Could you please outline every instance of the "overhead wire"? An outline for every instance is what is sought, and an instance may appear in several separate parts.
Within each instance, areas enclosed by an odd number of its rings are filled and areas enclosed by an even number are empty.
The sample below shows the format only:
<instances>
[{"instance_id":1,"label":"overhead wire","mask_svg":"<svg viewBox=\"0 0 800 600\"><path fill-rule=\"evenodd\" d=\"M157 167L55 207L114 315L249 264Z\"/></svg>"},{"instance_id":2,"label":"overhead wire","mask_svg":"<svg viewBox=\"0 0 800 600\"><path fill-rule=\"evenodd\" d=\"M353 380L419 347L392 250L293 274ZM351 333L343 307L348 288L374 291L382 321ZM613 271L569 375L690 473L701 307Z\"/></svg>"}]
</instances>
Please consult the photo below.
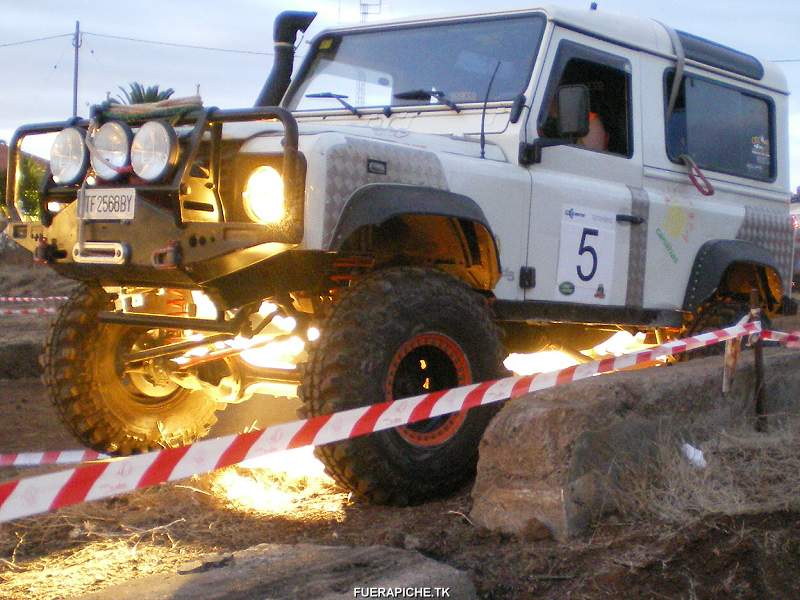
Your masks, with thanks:
<instances>
[{"instance_id":1,"label":"overhead wire","mask_svg":"<svg viewBox=\"0 0 800 600\"><path fill-rule=\"evenodd\" d=\"M64 34L59 34L55 35L23 40L12 42L0 43L0 48L5 47L9 47L16 46L49 40L66 37L71 37L75 35L72 33L66 33Z\"/></svg>"},{"instance_id":2,"label":"overhead wire","mask_svg":"<svg viewBox=\"0 0 800 600\"><path fill-rule=\"evenodd\" d=\"M82 31L81 34L102 38L141 43L173 47L219 52L253 55L274 56L274 52L239 49L189 44L123 36L86 31ZM74 33L64 33L55 35L4 43L0 43L0 48L9 47L67 37L74 37Z\"/></svg>"},{"instance_id":3,"label":"overhead wire","mask_svg":"<svg viewBox=\"0 0 800 600\"><path fill-rule=\"evenodd\" d=\"M274 56L274 52L236 49L209 46L186 44L181 43L130 37L84 31L83 34L96 37L157 45L184 48L209 51L243 54L255 55Z\"/></svg>"}]
</instances>

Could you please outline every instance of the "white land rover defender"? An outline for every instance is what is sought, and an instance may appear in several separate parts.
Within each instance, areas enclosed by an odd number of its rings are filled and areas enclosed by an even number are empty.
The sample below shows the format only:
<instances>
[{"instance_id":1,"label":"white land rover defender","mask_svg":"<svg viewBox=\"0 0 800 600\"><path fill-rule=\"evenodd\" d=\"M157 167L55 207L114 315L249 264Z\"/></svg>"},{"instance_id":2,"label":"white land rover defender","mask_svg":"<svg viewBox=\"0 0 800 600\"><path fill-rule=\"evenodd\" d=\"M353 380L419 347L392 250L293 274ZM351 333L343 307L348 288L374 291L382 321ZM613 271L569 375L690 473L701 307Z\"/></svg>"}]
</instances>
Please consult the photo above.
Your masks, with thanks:
<instances>
[{"instance_id":1,"label":"white land rover defender","mask_svg":"<svg viewBox=\"0 0 800 600\"><path fill-rule=\"evenodd\" d=\"M291 79L296 36L315 18L313 13L284 13L275 21L275 65L254 109L224 110L180 103L129 108L100 104L88 119L21 127L11 141L6 234L61 274L84 282L52 326L42 360L48 391L66 424L85 444L102 451L125 454L191 442L207 433L217 410L266 392L282 403L280 385L296 384L307 414L317 415L495 378L506 352L555 344L574 351L591 347L617 331L647 332L654 341L732 322L746 309L749 291L756 288L767 316L791 309L792 232L789 217L787 88L777 67L740 52L646 19L551 7L501 13L413 20L327 30L317 36L296 75ZM478 441L493 411L483 408L318 448L318 455L338 482L374 502L407 503L452 490L468 478L476 464ZM58 131L46 179L35 207L17 192L14 173L24 137Z\"/></svg>"}]
</instances>

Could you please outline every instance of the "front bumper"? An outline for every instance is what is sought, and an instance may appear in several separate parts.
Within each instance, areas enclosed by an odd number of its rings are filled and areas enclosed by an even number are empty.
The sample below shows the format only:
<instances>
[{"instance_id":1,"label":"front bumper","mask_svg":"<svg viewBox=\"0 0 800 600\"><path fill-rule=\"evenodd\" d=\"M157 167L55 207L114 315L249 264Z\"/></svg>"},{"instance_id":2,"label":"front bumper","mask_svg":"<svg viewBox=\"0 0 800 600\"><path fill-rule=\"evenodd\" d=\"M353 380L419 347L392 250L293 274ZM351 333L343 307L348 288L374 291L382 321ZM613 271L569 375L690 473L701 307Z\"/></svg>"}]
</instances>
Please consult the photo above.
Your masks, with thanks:
<instances>
[{"instance_id":1,"label":"front bumper","mask_svg":"<svg viewBox=\"0 0 800 600\"><path fill-rule=\"evenodd\" d=\"M259 282L264 289L298 285L298 278L287 273L288 266L298 262L325 263L324 254L296 250L303 238L304 220L304 165L298 150L298 133L296 120L289 112L277 107L236 110L199 109L181 118L176 124L192 126L181 150L180 159L169 182L150 184L132 180L118 185L136 188L135 220L127 221L81 221L77 214L78 186L56 186L47 171L37 207L42 222L26 222L18 216L15 180L22 141L26 136L57 131L66 127L89 127L88 120L25 126L16 132L10 144L7 189L8 204L0 203L0 214L12 218L4 229L10 238L33 253L37 261L46 263L66 277L109 285L125 285L200 288L225 301L224 305L235 306L253 294L226 289L233 282L250 284L254 273L277 272L282 280L268 284ZM277 121L283 125L282 171L286 217L280 224L268 225L240 221L225 221L224 214L230 218L233 201L229 197L227 208L219 190L224 171L222 129L225 122ZM187 203L184 198L192 186L208 188L220 207L211 219L190 220L185 218ZM202 160L209 173L201 186L193 173L202 143L206 144ZM50 199L58 199L64 208L57 213L49 213L47 206ZM109 118L97 107L92 111L95 125ZM154 117L150 115L130 120L135 127ZM239 285L248 290L253 285Z\"/></svg>"},{"instance_id":2,"label":"front bumper","mask_svg":"<svg viewBox=\"0 0 800 600\"><path fill-rule=\"evenodd\" d=\"M122 285L202 289L224 308L236 307L263 298L292 291L315 289L327 276L332 255L326 252L299 250L296 245L269 241L269 236L259 225L235 223L187 223L177 228L171 212L142 202L134 222L85 222L82 233L85 244L80 243L76 203L67 206L48 228L38 223L10 223L5 230L9 236L63 276L82 281L94 281L106 286ZM82 247L91 248L98 243L117 244L124 249L124 260L114 264L75 261Z\"/></svg>"}]
</instances>

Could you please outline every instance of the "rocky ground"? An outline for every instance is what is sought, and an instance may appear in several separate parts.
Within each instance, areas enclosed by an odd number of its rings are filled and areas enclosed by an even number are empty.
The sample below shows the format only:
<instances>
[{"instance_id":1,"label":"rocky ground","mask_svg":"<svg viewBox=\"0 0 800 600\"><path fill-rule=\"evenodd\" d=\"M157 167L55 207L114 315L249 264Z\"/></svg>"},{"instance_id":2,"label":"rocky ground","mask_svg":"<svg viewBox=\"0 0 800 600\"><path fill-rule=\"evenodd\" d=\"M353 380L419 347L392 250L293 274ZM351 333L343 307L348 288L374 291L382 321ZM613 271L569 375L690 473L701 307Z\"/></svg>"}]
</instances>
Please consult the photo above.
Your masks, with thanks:
<instances>
[{"instance_id":1,"label":"rocky ground","mask_svg":"<svg viewBox=\"0 0 800 600\"><path fill-rule=\"evenodd\" d=\"M237 468L112 499L68 508L59 512L0 525L0 598L62 598L108 589L110 585L160 573L169 573L209 552L234 552L259 544L315 544L340 547L381 545L409 549L468 573L481 598L622 598L800 597L796 576L800 569L800 512L791 503L783 510L749 507L744 513L735 507L662 519L635 513L609 517L585 535L565 543L492 533L475 526L468 517L472 503L469 487L454 496L420 506L399 509L371 506L356 502L306 464L284 473L274 461L269 469ZM4 380L0 381L0 453L75 448L47 401L30 358L43 335L48 319L0 317L0 347L18 349L1 353ZM43 269L7 264L0 266L0 294L60 294L71 286ZM0 469L0 481L27 474L15 468ZM18 350L28 344L32 349L26 354Z\"/></svg>"}]
</instances>

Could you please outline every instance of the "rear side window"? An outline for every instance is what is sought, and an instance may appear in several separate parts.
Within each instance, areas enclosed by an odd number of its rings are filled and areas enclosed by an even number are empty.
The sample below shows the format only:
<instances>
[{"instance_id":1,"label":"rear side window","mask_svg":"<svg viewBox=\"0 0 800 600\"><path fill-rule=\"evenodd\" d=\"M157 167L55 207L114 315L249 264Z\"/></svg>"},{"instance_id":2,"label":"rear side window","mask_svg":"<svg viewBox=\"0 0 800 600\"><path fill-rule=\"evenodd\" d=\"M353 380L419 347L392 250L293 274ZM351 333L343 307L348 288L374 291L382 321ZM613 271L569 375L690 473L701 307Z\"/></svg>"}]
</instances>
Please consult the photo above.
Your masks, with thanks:
<instances>
[{"instance_id":1,"label":"rear side window","mask_svg":"<svg viewBox=\"0 0 800 600\"><path fill-rule=\"evenodd\" d=\"M666 126L667 153L672 162L681 163L679 157L684 154L690 156L701 168L761 181L772 181L775 177L772 106L767 98L749 93L731 86L685 74L674 110ZM665 93L665 107L668 100L675 72L669 72L666 78Z\"/></svg>"}]
</instances>

